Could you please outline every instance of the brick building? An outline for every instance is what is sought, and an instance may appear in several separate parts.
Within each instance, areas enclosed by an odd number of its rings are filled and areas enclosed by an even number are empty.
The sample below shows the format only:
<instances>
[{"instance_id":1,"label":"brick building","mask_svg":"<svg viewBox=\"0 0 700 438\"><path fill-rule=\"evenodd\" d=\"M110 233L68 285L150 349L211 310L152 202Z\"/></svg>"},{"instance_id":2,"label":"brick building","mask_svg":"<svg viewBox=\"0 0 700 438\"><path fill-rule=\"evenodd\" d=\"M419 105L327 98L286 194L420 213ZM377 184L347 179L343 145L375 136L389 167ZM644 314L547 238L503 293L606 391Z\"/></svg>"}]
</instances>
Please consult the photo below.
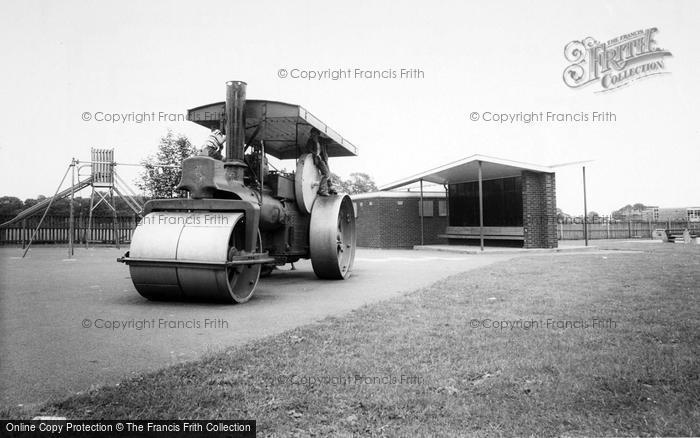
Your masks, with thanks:
<instances>
[{"instance_id":1,"label":"brick building","mask_svg":"<svg viewBox=\"0 0 700 438\"><path fill-rule=\"evenodd\" d=\"M397 192L384 191L351 195L355 207L357 236L357 245L361 247L382 248L410 248L421 243L421 215L423 211L423 243L428 244L442 244L447 243L447 239L438 237L445 232L447 224L447 203L445 193L425 192L423 198L423 209L420 204L420 192Z\"/></svg>"},{"instance_id":2,"label":"brick building","mask_svg":"<svg viewBox=\"0 0 700 438\"><path fill-rule=\"evenodd\" d=\"M358 246L389 248L401 248L435 243L521 246L527 248L557 248L556 192L555 175L551 167L523 163L478 155L464 159L382 187L382 192L378 192L352 196L356 209L358 229ZM446 188L444 193L422 192L423 182L442 185ZM420 183L420 191L406 192L391 191L414 184ZM421 198L425 207L424 212L420 205Z\"/></svg>"},{"instance_id":3,"label":"brick building","mask_svg":"<svg viewBox=\"0 0 700 438\"><path fill-rule=\"evenodd\" d=\"M700 222L700 207L671 207L667 208L655 206L646 206L642 209L636 209L622 210L619 219L626 221L641 221L664 222Z\"/></svg>"},{"instance_id":4,"label":"brick building","mask_svg":"<svg viewBox=\"0 0 700 438\"><path fill-rule=\"evenodd\" d=\"M660 221L679 222L700 222L700 207L678 207L676 208L658 208L657 211L658 211L656 220Z\"/></svg>"}]
</instances>

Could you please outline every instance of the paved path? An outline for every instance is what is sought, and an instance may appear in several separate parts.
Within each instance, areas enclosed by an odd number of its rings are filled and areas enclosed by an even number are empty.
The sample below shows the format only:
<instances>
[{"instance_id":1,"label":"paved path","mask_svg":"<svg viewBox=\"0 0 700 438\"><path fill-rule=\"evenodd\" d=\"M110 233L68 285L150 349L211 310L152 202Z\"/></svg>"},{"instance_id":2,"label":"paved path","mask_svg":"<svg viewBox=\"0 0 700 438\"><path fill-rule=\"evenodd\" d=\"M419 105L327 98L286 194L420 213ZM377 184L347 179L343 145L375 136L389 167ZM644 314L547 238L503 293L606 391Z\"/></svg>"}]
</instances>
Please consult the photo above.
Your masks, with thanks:
<instances>
[{"instance_id":1,"label":"paved path","mask_svg":"<svg viewBox=\"0 0 700 438\"><path fill-rule=\"evenodd\" d=\"M27 404L62 398L95 385L114 383L131 374L155 369L196 358L207 352L246 342L320 320L327 316L344 314L363 305L392 297L430 284L449 275L483 266L512 257L508 255L488 255L474 256L432 252L362 249L358 251L353 275L346 281L324 281L316 279L308 261L297 263L297 271L276 271L271 277L261 280L252 300L242 305L225 305L149 302L136 293L128 275L128 268L114 261L124 251L111 248L77 249L74 259L66 259L66 248L40 247L32 249L27 259L21 259L21 249L0 247L0 404ZM95 328L108 325L113 320L127 328ZM169 328L171 324L179 324L182 328Z\"/></svg>"}]
</instances>

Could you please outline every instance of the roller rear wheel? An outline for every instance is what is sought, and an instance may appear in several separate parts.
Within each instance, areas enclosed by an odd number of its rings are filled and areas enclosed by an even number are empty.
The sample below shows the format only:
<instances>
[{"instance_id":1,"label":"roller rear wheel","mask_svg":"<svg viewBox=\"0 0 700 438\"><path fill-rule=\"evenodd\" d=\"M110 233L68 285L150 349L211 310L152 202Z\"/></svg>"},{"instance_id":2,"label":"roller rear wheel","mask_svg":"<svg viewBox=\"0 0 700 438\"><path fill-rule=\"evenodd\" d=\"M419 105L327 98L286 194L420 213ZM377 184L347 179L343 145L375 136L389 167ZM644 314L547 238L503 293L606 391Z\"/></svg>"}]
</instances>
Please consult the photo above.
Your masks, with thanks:
<instances>
[{"instance_id":1,"label":"roller rear wheel","mask_svg":"<svg viewBox=\"0 0 700 438\"><path fill-rule=\"evenodd\" d=\"M312 208L310 224L310 254L313 268L317 277L325 279L345 279L350 275L354 260L356 240L355 218L353 205L349 196L345 195L323 197L317 197Z\"/></svg>"}]
</instances>

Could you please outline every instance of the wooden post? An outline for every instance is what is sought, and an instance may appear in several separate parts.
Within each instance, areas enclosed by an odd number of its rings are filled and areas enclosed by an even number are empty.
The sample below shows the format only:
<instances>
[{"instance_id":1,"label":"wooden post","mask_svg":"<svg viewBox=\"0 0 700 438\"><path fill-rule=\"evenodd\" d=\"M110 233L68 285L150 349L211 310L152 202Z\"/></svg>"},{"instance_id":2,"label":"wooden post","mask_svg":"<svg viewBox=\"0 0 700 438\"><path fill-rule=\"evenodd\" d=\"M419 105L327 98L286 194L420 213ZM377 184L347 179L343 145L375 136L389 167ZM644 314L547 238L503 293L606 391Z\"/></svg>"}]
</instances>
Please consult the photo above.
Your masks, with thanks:
<instances>
[{"instance_id":1,"label":"wooden post","mask_svg":"<svg viewBox=\"0 0 700 438\"><path fill-rule=\"evenodd\" d=\"M22 249L25 249L26 245L26 237L27 231L26 229L27 221L28 220L24 219L22 221L21 237L22 245Z\"/></svg>"},{"instance_id":2,"label":"wooden post","mask_svg":"<svg viewBox=\"0 0 700 438\"><path fill-rule=\"evenodd\" d=\"M116 246L117 249L120 249L120 245L118 233L117 213L116 208L114 202L113 192L110 188L110 203L112 208L113 216L113 224L114 242Z\"/></svg>"},{"instance_id":3,"label":"wooden post","mask_svg":"<svg viewBox=\"0 0 700 438\"><path fill-rule=\"evenodd\" d=\"M80 214L78 217L78 243L80 243L81 236L84 240L84 227L83 214L82 201L81 204Z\"/></svg>"},{"instance_id":4,"label":"wooden post","mask_svg":"<svg viewBox=\"0 0 700 438\"><path fill-rule=\"evenodd\" d=\"M85 231L85 248L87 249L89 245L88 242L92 237L92 217L93 213L94 193L95 190L93 185L91 192L89 208L88 215L88 222L87 227Z\"/></svg>"},{"instance_id":5,"label":"wooden post","mask_svg":"<svg viewBox=\"0 0 700 438\"><path fill-rule=\"evenodd\" d=\"M480 248L482 252L484 249L484 245L483 222L483 195L482 166L482 162L480 159L478 162L478 176L479 198L479 210L480 244Z\"/></svg>"}]
</instances>

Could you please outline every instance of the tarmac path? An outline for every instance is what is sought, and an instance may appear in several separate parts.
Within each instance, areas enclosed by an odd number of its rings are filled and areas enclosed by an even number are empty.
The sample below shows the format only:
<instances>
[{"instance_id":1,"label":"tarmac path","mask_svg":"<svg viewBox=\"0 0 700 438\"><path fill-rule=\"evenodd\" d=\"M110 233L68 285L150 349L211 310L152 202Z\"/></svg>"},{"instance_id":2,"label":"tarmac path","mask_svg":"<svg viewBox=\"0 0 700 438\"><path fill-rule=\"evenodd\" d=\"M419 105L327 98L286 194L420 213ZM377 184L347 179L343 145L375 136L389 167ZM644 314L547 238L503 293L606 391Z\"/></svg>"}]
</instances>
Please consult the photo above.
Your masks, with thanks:
<instances>
[{"instance_id":1,"label":"tarmac path","mask_svg":"<svg viewBox=\"0 0 700 438\"><path fill-rule=\"evenodd\" d=\"M32 404L63 398L96 385L113 384L128 376L195 359L203 354L275 334L331 316L342 315L363 305L387 299L431 284L450 275L509 259L515 255L467 255L420 251L358 249L352 277L345 281L326 281L315 278L309 261L296 263L296 271L275 271L269 278L261 279L252 299L243 305L233 305L150 302L138 295L131 282L127 267L115 261L126 249L104 248L76 249L75 257L68 259L66 247L36 247L22 260L20 248L0 248L0 405Z\"/></svg>"}]
</instances>

